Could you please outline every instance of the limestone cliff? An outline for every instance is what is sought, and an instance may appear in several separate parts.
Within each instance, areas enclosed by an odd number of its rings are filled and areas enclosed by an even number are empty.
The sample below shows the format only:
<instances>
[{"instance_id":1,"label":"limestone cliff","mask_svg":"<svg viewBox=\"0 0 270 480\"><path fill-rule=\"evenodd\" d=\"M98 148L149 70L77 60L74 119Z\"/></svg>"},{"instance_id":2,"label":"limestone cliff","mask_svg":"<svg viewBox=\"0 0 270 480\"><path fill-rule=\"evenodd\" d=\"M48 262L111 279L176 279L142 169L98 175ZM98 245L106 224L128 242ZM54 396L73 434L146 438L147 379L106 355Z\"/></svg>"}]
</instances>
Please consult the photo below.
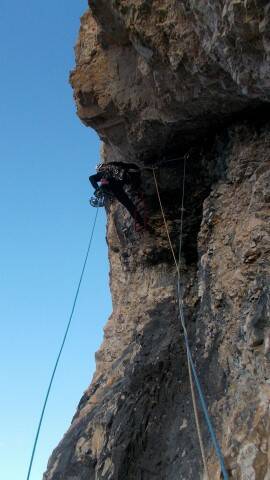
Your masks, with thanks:
<instances>
[{"instance_id":1,"label":"limestone cliff","mask_svg":"<svg viewBox=\"0 0 270 480\"><path fill-rule=\"evenodd\" d=\"M270 320L269 277L270 230L269 219L270 187L270 139L269 124L270 72L270 2L262 0L91 0L89 11L82 17L80 34L76 49L76 69L70 74L79 116L86 125L96 129L103 143L103 159L137 162L142 171L142 183L150 230L142 235L134 231L133 221L121 205L114 201L107 205L108 222L107 233L111 269L110 280L113 303L113 312L105 328L104 341L96 355L96 374L80 402L70 428L51 456L44 480L203 480L203 471L193 415L183 338L177 313L176 274L157 199L150 164L161 167L156 170L172 240L176 253L178 245L183 172L183 157L188 151L185 202L182 271L185 313L193 355L222 448L230 478L240 480L270 480ZM211 480L222 478L202 416L201 421ZM164 163L174 157L177 161Z\"/></svg>"}]
</instances>

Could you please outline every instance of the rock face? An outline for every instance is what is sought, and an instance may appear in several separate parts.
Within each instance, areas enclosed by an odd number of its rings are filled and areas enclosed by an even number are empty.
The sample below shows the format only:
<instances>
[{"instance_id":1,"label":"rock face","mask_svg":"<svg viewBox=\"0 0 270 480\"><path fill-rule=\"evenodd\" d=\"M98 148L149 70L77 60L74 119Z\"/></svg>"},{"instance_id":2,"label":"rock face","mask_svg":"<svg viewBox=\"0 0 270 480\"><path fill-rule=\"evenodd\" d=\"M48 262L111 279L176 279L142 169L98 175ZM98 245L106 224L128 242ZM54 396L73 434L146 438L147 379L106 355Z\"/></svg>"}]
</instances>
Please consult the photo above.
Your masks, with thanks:
<instances>
[{"instance_id":1,"label":"rock face","mask_svg":"<svg viewBox=\"0 0 270 480\"><path fill-rule=\"evenodd\" d=\"M80 117L84 123L96 129L106 144L110 146L110 158L122 156L124 160L150 158L154 155L168 155L168 151L188 148L191 142L196 141L211 128L224 124L228 118L247 107L257 106L261 102L270 100L270 66L269 62L270 48L270 3L263 0L181 0L92 0L91 4L92 14L89 10L82 19L80 36L76 51L77 67L71 78Z\"/></svg>"},{"instance_id":2,"label":"rock face","mask_svg":"<svg viewBox=\"0 0 270 480\"><path fill-rule=\"evenodd\" d=\"M178 256L184 156L187 152L181 274L185 315L193 356L222 449L230 478L240 480L270 480L270 286L270 221L270 137L268 121L270 85L270 34L269 25L270 3L262 0L206 0L91 0L90 9L83 17L76 52L77 65L71 77L80 118L87 125L96 129L103 141L103 160L135 161L141 166L142 188L150 231L140 234L134 231L133 221L123 207L114 200L107 204L108 223L107 232L111 270L110 280L113 303L113 312L104 330L104 341L96 355L97 368L92 382L82 398L69 430L51 456L44 480L205 480L193 414L184 344L177 308L176 272L157 198L150 162L157 167L156 173L173 246ZM211 480L221 480L220 469L201 413L199 414ZM174 162L163 162L174 157Z\"/></svg>"}]
</instances>

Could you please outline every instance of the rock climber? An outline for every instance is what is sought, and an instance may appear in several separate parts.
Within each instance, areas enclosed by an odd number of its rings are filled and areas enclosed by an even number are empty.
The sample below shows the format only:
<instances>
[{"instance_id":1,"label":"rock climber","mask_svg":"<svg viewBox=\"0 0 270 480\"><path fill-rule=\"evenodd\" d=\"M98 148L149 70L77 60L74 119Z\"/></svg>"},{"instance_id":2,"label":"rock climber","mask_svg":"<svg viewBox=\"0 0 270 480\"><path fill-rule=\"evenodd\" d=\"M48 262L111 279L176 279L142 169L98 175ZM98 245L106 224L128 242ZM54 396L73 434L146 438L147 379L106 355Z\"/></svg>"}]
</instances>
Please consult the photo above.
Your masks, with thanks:
<instances>
[{"instance_id":1,"label":"rock climber","mask_svg":"<svg viewBox=\"0 0 270 480\"><path fill-rule=\"evenodd\" d=\"M130 164L128 165L122 162L110 162L112 163L101 164L97 165L97 173L89 177L89 181L95 190L93 195L97 195L101 192L110 196L113 196L125 207L136 222L136 227L144 228L144 222L136 207L125 191L123 186L130 184L137 189L140 184L140 172L138 166L134 164Z\"/></svg>"}]
</instances>

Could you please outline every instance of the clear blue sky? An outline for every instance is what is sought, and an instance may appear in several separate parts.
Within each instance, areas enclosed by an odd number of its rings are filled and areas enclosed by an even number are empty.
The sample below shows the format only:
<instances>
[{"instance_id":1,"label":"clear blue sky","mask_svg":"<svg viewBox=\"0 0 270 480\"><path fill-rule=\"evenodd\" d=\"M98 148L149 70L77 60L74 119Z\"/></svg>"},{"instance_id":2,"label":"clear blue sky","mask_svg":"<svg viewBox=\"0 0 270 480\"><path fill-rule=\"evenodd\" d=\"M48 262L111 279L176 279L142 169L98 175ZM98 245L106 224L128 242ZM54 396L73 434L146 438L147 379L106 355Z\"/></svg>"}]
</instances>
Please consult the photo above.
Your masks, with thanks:
<instances>
[{"instance_id":1,"label":"clear blue sky","mask_svg":"<svg viewBox=\"0 0 270 480\"><path fill-rule=\"evenodd\" d=\"M90 193L88 176L98 161L99 143L96 134L82 125L76 115L68 75L74 64L73 47L79 30L79 17L87 8L87 0L27 0L2 0L0 20L0 64L1 68L0 163L0 210L1 226L0 249L0 363L1 385L0 410L0 477L4 480L24 480L39 415L51 371L70 311L84 256L95 211L88 204ZM102 339L102 328L111 310L108 282L107 248L105 242L105 219L103 211L99 219L92 251L71 330L55 381L41 433L31 480L41 480L49 455L67 429L83 392L90 382L95 367L94 354Z\"/></svg>"}]
</instances>

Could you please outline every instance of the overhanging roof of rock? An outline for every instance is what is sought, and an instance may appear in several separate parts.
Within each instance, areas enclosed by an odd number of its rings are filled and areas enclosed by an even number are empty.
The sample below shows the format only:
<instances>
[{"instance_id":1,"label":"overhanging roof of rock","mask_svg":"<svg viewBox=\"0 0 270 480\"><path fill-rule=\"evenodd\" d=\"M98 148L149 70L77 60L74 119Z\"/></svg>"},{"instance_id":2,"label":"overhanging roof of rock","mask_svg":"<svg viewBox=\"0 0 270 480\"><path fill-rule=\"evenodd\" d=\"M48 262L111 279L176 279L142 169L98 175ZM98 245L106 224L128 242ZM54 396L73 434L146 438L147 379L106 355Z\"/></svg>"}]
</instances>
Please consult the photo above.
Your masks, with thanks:
<instances>
[{"instance_id":1,"label":"overhanging roof of rock","mask_svg":"<svg viewBox=\"0 0 270 480\"><path fill-rule=\"evenodd\" d=\"M269 33L270 3L261 0L246 2L235 0L156 0L91 0L89 11L82 17L80 34L76 49L76 68L71 75L79 116L86 125L94 128L108 147L112 156L128 159L143 159L153 155L163 155L172 145L187 147L215 126L223 123L235 113L269 100L270 94L270 37Z\"/></svg>"}]
</instances>

